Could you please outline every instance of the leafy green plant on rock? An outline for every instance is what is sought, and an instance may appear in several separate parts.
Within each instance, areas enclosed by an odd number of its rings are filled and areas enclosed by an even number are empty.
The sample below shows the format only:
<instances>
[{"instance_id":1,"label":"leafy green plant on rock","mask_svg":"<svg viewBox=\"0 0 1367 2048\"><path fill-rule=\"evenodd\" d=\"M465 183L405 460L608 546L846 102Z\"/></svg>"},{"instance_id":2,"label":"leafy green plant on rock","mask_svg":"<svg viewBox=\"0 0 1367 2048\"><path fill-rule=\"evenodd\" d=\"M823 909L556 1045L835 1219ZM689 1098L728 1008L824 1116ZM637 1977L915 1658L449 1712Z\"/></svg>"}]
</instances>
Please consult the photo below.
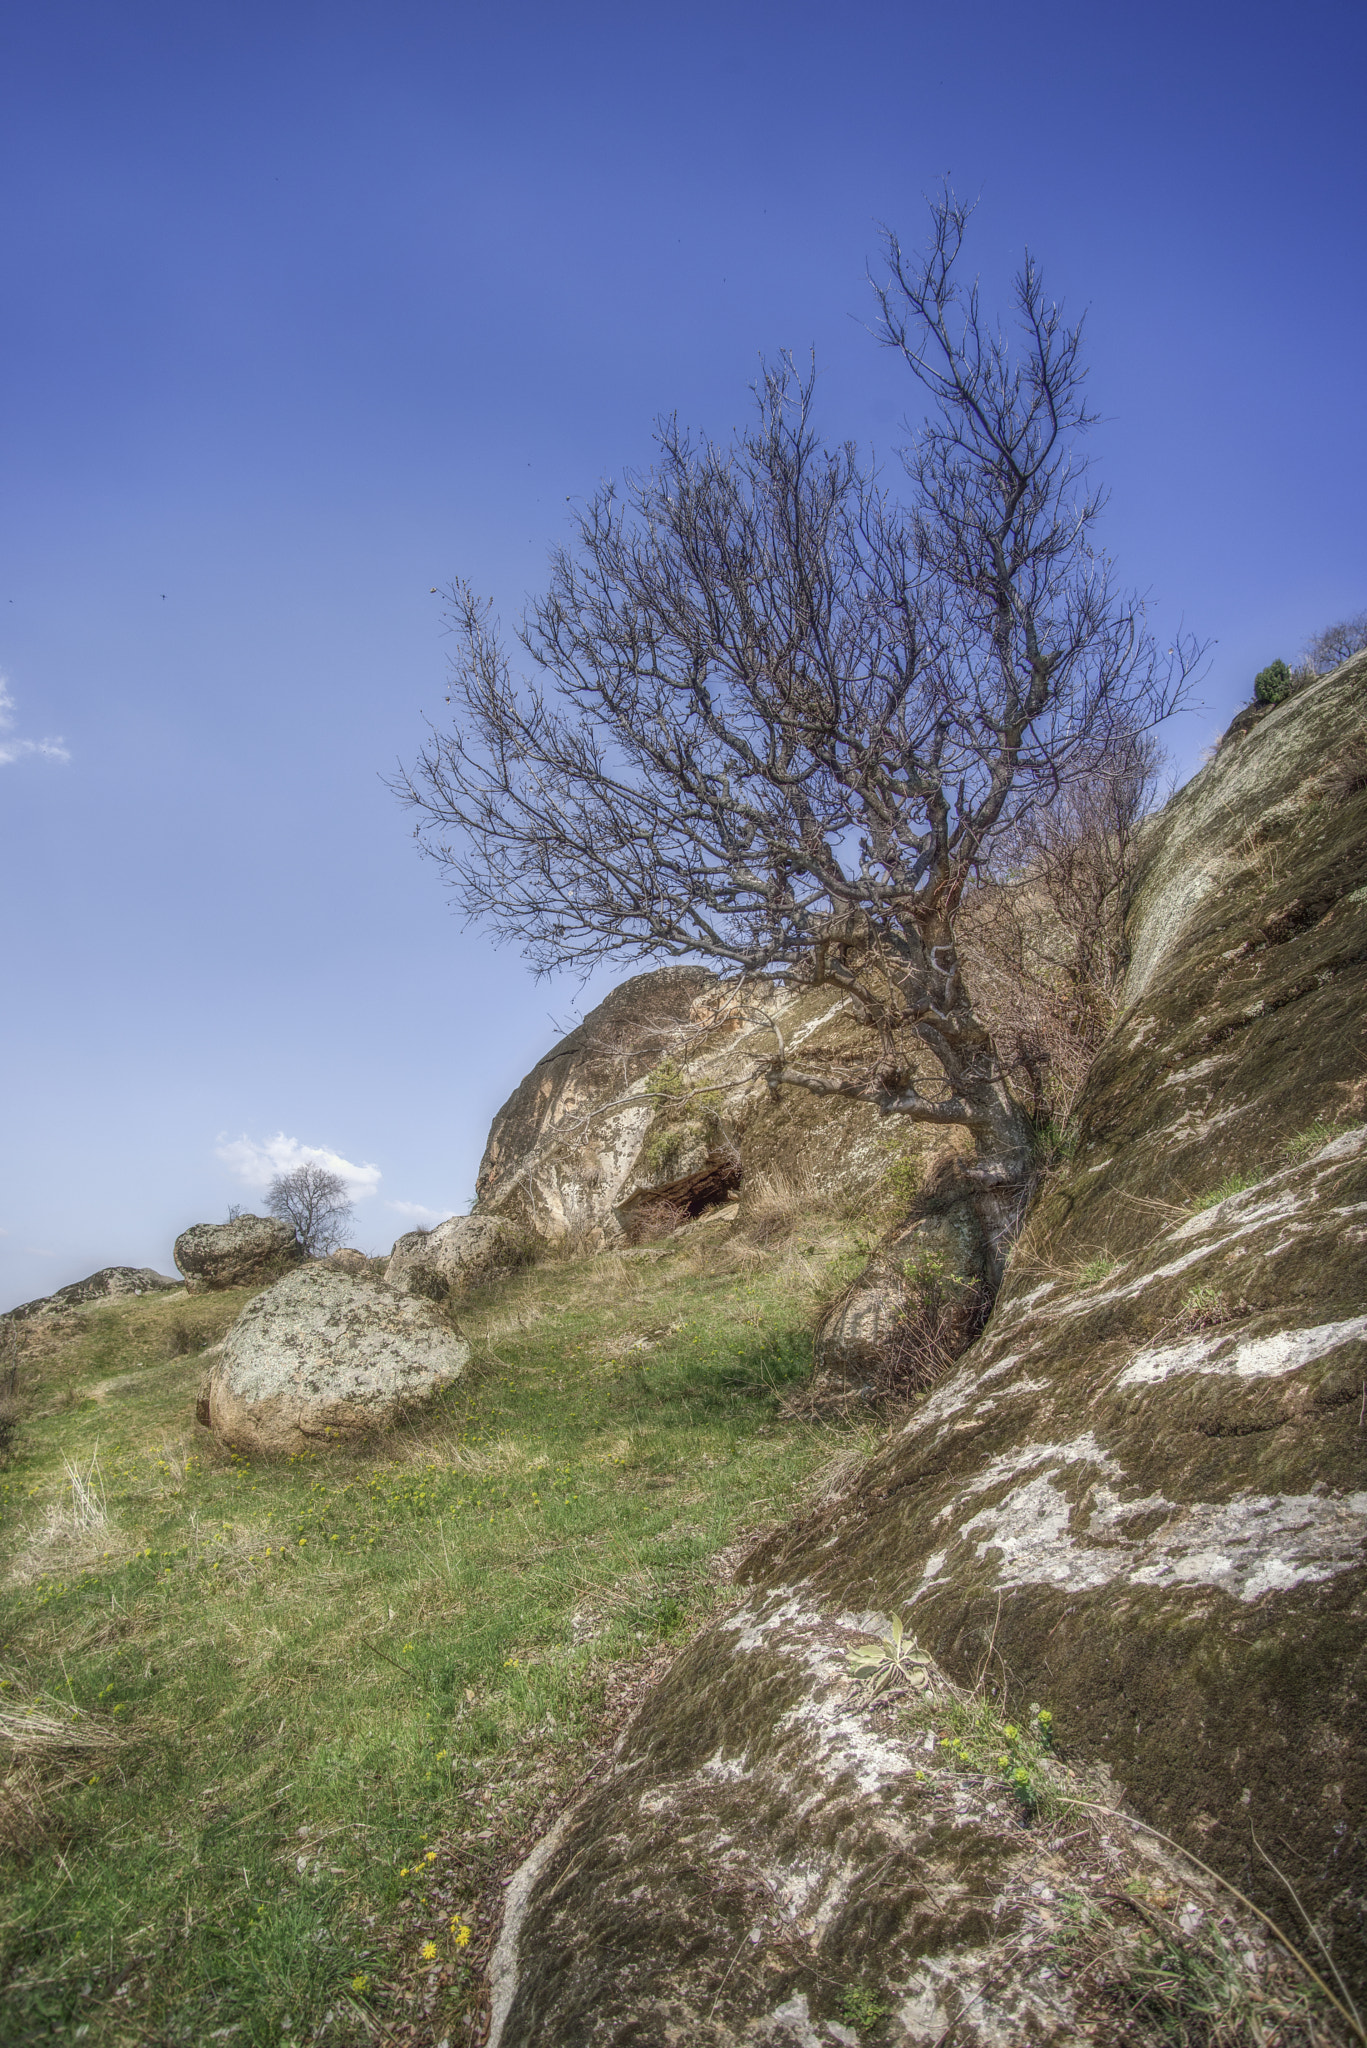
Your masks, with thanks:
<instances>
[{"instance_id":1,"label":"leafy green plant on rock","mask_svg":"<svg viewBox=\"0 0 1367 2048\"><path fill-rule=\"evenodd\" d=\"M847 1653L847 1668L851 1677L870 1700L898 1686L924 1692L929 1686L928 1656L915 1647L915 1638L906 1635L900 1618L892 1616L888 1634L875 1643L859 1645Z\"/></svg>"}]
</instances>

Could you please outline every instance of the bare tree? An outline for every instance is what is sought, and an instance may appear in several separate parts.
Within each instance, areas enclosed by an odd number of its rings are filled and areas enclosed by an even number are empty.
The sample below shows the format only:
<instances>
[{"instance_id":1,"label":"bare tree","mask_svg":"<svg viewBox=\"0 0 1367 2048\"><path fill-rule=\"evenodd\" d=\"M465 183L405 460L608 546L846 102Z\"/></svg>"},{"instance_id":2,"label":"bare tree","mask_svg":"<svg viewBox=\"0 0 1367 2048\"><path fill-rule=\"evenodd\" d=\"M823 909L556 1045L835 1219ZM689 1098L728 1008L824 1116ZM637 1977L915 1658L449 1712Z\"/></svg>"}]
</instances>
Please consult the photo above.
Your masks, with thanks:
<instances>
[{"instance_id":1,"label":"bare tree","mask_svg":"<svg viewBox=\"0 0 1367 2048\"><path fill-rule=\"evenodd\" d=\"M969 211L947 194L933 206L930 253L913 261L887 236L888 277L875 286L878 338L899 351L933 407L907 462L911 501L899 505L849 446L824 448L812 426L813 380L784 359L761 376L755 422L726 446L692 439L672 417L657 425L658 467L592 497L517 632L536 679L517 679L491 611L464 582L451 590L453 726L437 729L395 787L420 813L414 836L444 870L465 913L519 944L539 971L619 959L699 958L742 977L776 976L842 990L870 1038L866 1059L802 1063L777 1039L770 1083L864 1098L882 1111L972 1133L974 1196L988 1241L1000 1257L1029 1165L1032 1132L970 995L955 934L960 902L993 853L1124 739L1173 710L1196 651L1183 642L1163 656L1091 538L1102 500L1087 484L1076 441L1087 427L1079 328L1066 326L1028 257L1015 280L1016 350L955 275Z\"/></svg>"},{"instance_id":2,"label":"bare tree","mask_svg":"<svg viewBox=\"0 0 1367 2048\"><path fill-rule=\"evenodd\" d=\"M338 1175L314 1163L306 1163L274 1178L267 1192L267 1212L291 1223L299 1242L311 1256L321 1257L342 1245L354 1211L345 1183Z\"/></svg>"},{"instance_id":3,"label":"bare tree","mask_svg":"<svg viewBox=\"0 0 1367 2048\"><path fill-rule=\"evenodd\" d=\"M1367 646L1367 610L1326 628L1309 642L1306 649L1307 662L1316 674L1330 673Z\"/></svg>"}]
</instances>

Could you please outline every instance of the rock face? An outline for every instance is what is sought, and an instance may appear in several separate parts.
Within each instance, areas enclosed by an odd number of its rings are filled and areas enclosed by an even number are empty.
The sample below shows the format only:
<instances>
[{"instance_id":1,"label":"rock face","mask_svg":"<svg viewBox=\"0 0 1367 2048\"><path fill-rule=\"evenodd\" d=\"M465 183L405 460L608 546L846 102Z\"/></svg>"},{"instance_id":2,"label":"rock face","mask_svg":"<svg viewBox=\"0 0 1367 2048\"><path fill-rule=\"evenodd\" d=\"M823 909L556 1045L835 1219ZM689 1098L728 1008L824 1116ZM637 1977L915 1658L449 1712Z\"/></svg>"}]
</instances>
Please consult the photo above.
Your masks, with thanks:
<instances>
[{"instance_id":1,"label":"rock face","mask_svg":"<svg viewBox=\"0 0 1367 2048\"><path fill-rule=\"evenodd\" d=\"M1051 1845L1021 1823L1000 1783L965 1772L891 1713L871 1724L843 1675L841 1650L879 1614L899 1613L948 1678L966 1690L990 1670L1016 1717L1047 1705L1062 1752L1141 1820L1190 1848L1286 1925L1295 1917L1253 1838L1286 1870L1358 1999L1367 1987L1367 1433L1361 1427L1367 1356L1367 665L1362 659L1269 712L1175 798L1151 831L1132 911L1129 1001L1083 1093L1078 1150L1039 1197L985 1333L842 1496L770 1540L743 1567L741 1607L685 1648L624 1739L612 1775L568 1812L512 1885L494 1979L497 2048L600 2048L634 2041L802 2045L844 2039L833 1985L875 1985L889 2015L880 2039L905 2044L1070 2043L1082 2038L1070 1988L1055 1973L1034 1857ZM1071 1880L1061 1846L1044 1897ZM1126 1826L1109 1822L1102 1867Z\"/></svg>"},{"instance_id":2,"label":"rock face","mask_svg":"<svg viewBox=\"0 0 1367 2048\"><path fill-rule=\"evenodd\" d=\"M250 1301L223 1341L211 1371L207 1393L207 1421L220 1443L247 1454L283 1455L332 1441L370 1435L453 1383L463 1371L471 1351L427 1301L399 1296L383 1286L349 1277L319 1262L293 1274Z\"/></svg>"},{"instance_id":3,"label":"rock face","mask_svg":"<svg viewBox=\"0 0 1367 2048\"><path fill-rule=\"evenodd\" d=\"M895 1157L927 1156L945 1142L921 1128L891 1128L868 1104L787 1088L772 1095L762 1073L776 1040L763 1012L778 1019L789 1047L868 1056L868 1047L831 991L749 990L743 998L702 968L667 968L624 983L533 1069L494 1120L477 1181L477 1216L503 1216L545 1241L573 1234L601 1243L620 1239L643 1202L663 1198L692 1213L739 1190L743 1223L750 1203L781 1182L821 1200L862 1201L878 1186Z\"/></svg>"},{"instance_id":4,"label":"rock face","mask_svg":"<svg viewBox=\"0 0 1367 2048\"><path fill-rule=\"evenodd\" d=\"M385 1284L401 1293L418 1295L437 1302L461 1293L468 1285L493 1273L526 1262L535 1240L504 1217L471 1215L451 1218L431 1231L410 1232L396 1241L385 1272Z\"/></svg>"},{"instance_id":5,"label":"rock face","mask_svg":"<svg viewBox=\"0 0 1367 2048\"><path fill-rule=\"evenodd\" d=\"M21 1305L7 1312L9 1318L16 1321L38 1316L56 1315L98 1300L174 1289L182 1284L178 1279L163 1275L152 1269L138 1269L119 1266L103 1269L81 1281L64 1286L53 1294Z\"/></svg>"},{"instance_id":6,"label":"rock face","mask_svg":"<svg viewBox=\"0 0 1367 2048\"><path fill-rule=\"evenodd\" d=\"M191 1294L267 1283L305 1255L290 1224L282 1219L243 1215L221 1225L203 1224L190 1227L176 1239L173 1256Z\"/></svg>"},{"instance_id":7,"label":"rock face","mask_svg":"<svg viewBox=\"0 0 1367 2048\"><path fill-rule=\"evenodd\" d=\"M370 1261L366 1254L355 1248L346 1247L337 1249L327 1255L326 1262L333 1269L355 1277L367 1277L370 1267Z\"/></svg>"}]
</instances>

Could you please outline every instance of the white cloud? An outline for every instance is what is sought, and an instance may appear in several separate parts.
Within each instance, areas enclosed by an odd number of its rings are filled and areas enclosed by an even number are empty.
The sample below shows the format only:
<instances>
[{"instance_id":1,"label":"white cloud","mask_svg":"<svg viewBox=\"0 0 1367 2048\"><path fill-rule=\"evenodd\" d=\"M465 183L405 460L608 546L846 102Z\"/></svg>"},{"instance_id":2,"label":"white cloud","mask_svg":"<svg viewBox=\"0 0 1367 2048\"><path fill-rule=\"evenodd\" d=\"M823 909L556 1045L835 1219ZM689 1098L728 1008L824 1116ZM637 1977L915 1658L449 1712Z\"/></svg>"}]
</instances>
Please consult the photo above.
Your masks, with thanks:
<instances>
[{"instance_id":1,"label":"white cloud","mask_svg":"<svg viewBox=\"0 0 1367 2048\"><path fill-rule=\"evenodd\" d=\"M216 1149L218 1157L229 1166L250 1189L264 1191L277 1174L287 1173L304 1164L317 1164L344 1180L349 1196L356 1201L374 1194L383 1175L377 1165L355 1165L330 1148L305 1145L281 1132L262 1142L243 1136L234 1140L219 1139Z\"/></svg>"},{"instance_id":2,"label":"white cloud","mask_svg":"<svg viewBox=\"0 0 1367 2048\"><path fill-rule=\"evenodd\" d=\"M448 1219L458 1212L450 1208L442 1209L432 1209L417 1203L395 1200L391 1200L384 1205L393 1212L422 1226L433 1226Z\"/></svg>"},{"instance_id":3,"label":"white cloud","mask_svg":"<svg viewBox=\"0 0 1367 2048\"><path fill-rule=\"evenodd\" d=\"M0 674L0 766L11 764L21 758L35 755L64 763L69 763L70 754L60 737L38 740L16 739L8 737L14 723L15 704L5 678Z\"/></svg>"}]
</instances>

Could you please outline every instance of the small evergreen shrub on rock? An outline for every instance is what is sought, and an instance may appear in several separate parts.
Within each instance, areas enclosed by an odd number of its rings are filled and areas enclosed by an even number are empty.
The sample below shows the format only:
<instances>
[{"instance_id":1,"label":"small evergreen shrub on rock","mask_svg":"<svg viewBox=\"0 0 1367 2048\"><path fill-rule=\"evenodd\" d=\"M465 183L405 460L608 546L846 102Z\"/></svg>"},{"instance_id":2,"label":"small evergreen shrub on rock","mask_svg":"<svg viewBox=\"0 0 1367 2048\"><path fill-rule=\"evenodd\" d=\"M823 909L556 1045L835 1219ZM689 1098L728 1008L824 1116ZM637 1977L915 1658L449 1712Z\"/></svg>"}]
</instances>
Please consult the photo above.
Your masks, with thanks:
<instances>
[{"instance_id":1,"label":"small evergreen shrub on rock","mask_svg":"<svg viewBox=\"0 0 1367 2048\"><path fill-rule=\"evenodd\" d=\"M1283 660L1277 659L1257 673L1254 680L1254 697L1259 704L1270 706L1278 705L1291 693L1293 684L1292 672Z\"/></svg>"}]
</instances>

